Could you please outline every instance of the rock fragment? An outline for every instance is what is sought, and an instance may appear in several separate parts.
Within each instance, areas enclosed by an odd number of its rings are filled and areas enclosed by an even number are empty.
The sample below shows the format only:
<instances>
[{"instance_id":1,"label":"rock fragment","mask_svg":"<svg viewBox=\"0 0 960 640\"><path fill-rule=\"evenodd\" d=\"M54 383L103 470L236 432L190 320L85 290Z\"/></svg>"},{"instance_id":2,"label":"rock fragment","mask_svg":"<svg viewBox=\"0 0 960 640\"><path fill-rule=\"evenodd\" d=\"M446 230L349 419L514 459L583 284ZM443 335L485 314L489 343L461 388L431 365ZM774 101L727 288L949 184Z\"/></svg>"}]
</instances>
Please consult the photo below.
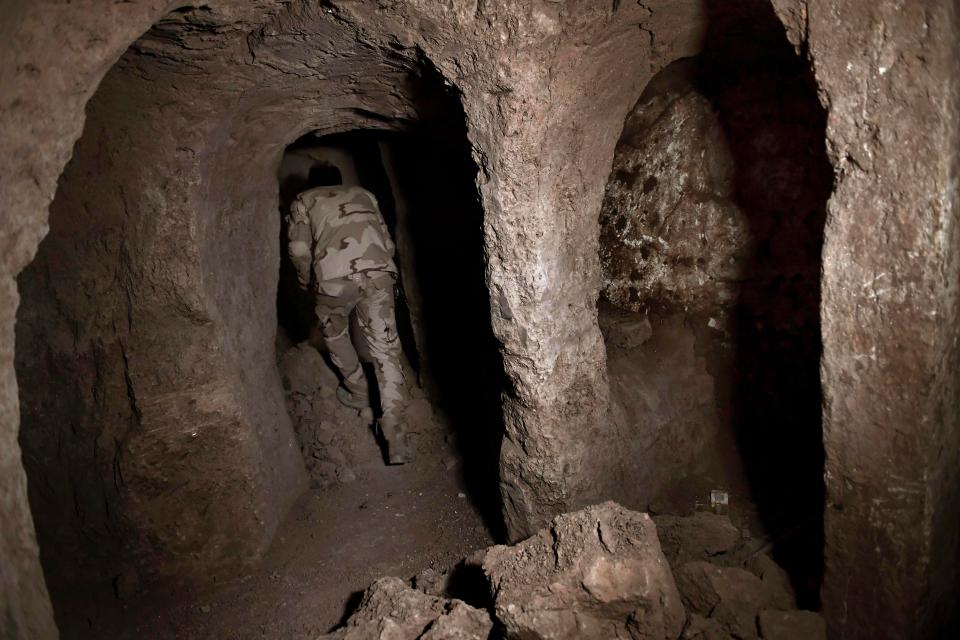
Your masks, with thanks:
<instances>
[{"instance_id":1,"label":"rock fragment","mask_svg":"<svg viewBox=\"0 0 960 640\"><path fill-rule=\"evenodd\" d=\"M496 618L503 624L508 639L540 640L634 638L673 640L680 635L684 624L684 610L670 569L661 551L652 519L648 515L629 511L611 501L576 512L555 517L551 525L525 541L513 546L495 546L488 551L482 565L494 593Z\"/></svg>"},{"instance_id":2,"label":"rock fragment","mask_svg":"<svg viewBox=\"0 0 960 640\"><path fill-rule=\"evenodd\" d=\"M728 516L704 512L699 512L689 517L667 516L654 516L662 549L671 565L678 567L695 560L709 560L723 554L728 553L735 549L741 539L740 531L730 521Z\"/></svg>"},{"instance_id":3,"label":"rock fragment","mask_svg":"<svg viewBox=\"0 0 960 640\"><path fill-rule=\"evenodd\" d=\"M684 631L682 636L683 640L731 640L732 636L726 632L720 623L713 619L707 618L698 614L690 614L687 626Z\"/></svg>"},{"instance_id":4,"label":"rock fragment","mask_svg":"<svg viewBox=\"0 0 960 640\"><path fill-rule=\"evenodd\" d=\"M330 369L319 352L307 342L303 342L288 350L283 354L278 365L285 390L289 393L297 393L309 398L321 387L332 385L334 389L337 384L336 377Z\"/></svg>"},{"instance_id":5,"label":"rock fragment","mask_svg":"<svg viewBox=\"0 0 960 640\"><path fill-rule=\"evenodd\" d=\"M773 606L761 579L746 570L730 567L722 567L701 561L693 561L684 565L677 571L676 579L684 604L690 611L716 620L723 630L736 637L748 640L757 638L756 617L760 611Z\"/></svg>"},{"instance_id":6,"label":"rock fragment","mask_svg":"<svg viewBox=\"0 0 960 640\"><path fill-rule=\"evenodd\" d=\"M472 607L458 600L449 600L428 595L412 588L399 578L390 577L377 580L368 588L358 609L349 619L344 627L326 635L321 636L316 640L486 640L492 629L492 622L486 612Z\"/></svg>"},{"instance_id":7,"label":"rock fragment","mask_svg":"<svg viewBox=\"0 0 960 640\"><path fill-rule=\"evenodd\" d=\"M797 608L796 596L786 571L781 567L766 553L758 553L747 560L746 568L760 578L763 584L772 609L787 610Z\"/></svg>"}]
</instances>

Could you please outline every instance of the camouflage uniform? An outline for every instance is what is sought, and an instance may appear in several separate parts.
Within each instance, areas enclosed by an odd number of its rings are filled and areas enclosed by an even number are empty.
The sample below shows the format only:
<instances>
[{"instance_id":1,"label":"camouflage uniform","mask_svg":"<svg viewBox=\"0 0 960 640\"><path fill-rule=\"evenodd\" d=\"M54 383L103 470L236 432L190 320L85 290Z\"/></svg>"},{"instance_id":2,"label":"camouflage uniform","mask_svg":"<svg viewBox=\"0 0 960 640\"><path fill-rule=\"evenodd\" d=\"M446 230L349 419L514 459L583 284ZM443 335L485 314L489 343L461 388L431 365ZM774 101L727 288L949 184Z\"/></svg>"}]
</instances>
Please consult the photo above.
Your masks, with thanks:
<instances>
[{"instance_id":1,"label":"camouflage uniform","mask_svg":"<svg viewBox=\"0 0 960 640\"><path fill-rule=\"evenodd\" d=\"M382 411L380 426L387 443L390 462L401 462L407 459L404 412L407 401L394 308L394 293L397 269L393 259L395 247L372 193L357 186L316 187L300 194L292 206L289 218L289 252L302 287L310 286L311 266L317 293L316 312L331 358L344 377L344 386L354 398L364 400L368 397L367 385L355 348L350 339L349 319L354 310L374 361Z\"/></svg>"}]
</instances>

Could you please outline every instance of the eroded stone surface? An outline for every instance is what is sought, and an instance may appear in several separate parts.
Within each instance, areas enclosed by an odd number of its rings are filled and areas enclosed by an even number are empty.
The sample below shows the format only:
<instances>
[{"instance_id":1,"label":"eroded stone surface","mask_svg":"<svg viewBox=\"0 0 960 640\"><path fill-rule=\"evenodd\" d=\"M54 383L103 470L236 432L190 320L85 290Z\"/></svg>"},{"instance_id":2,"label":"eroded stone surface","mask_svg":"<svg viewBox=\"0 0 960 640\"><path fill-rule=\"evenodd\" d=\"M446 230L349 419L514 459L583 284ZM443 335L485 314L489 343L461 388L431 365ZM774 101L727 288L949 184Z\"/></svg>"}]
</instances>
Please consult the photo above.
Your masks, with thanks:
<instances>
[{"instance_id":1,"label":"eroded stone surface","mask_svg":"<svg viewBox=\"0 0 960 640\"><path fill-rule=\"evenodd\" d=\"M956 550L960 427L957 423L957 232L958 119L957 64L957 10L950 0L911 3L775 0L792 42L808 48L830 116L829 143L839 182L831 203L823 265L824 366L827 468L831 505L827 521L828 571L824 595L830 621L846 635L872 637L891 630L907 635L955 616L957 561L944 557L931 569L930 550ZM492 301L516 394L509 402L504 471L508 519L515 532L529 532L591 487L585 442L598 442L597 407L604 403L601 348L591 310L598 279L595 244L594 215L622 118L647 76L680 51L695 52L703 22L654 2L635 3L414 3L327 3L338 26L361 25L359 42L369 46L371 33L385 35L385 53L418 47L463 91L489 219L486 226ZM84 121L84 105L109 67L140 34L178 5L157 0L111 3L77 0L67 3L13 1L4 6L1 139L0 314L0 528L0 600L8 603L5 619L13 636L47 639L56 635L40 572L17 439L20 417L13 364L16 276L32 257L47 229L47 208ZM224 73L227 100L208 104L196 113L168 112L183 128L207 131L203 143L168 148L210 166L202 172L183 166L144 183L155 194L136 226L181 196L159 197L164 179L205 185L207 199L223 201L222 211L273 211L272 195L235 190L249 160L278 149L296 133L332 121L299 116L277 121L306 75L331 66L271 43L313 17L305 3L215 1L203 12L219 37L236 36L233 54L250 66L254 57L277 72L270 81ZM212 316L230 339L215 340L193 325L187 342L204 350L241 344L249 300L239 295ZM164 287L137 322L151 324L159 307L187 313L190 326L207 320ZM114 364L103 369L110 394L123 395L120 345L111 342L99 351ZM189 61L171 74L187 93L210 80ZM130 364L148 390L169 389L162 371L153 387L148 358ZM170 142L169 129L150 117L132 130ZM201 226L182 220L159 236L201 232L214 218L203 215ZM147 48L153 57L175 62L176 45L160 40ZM168 406L158 428L195 420ZM221 264L237 247L224 241L221 253L210 251L204 266ZM221 55L214 41L193 40L195 55ZM155 256L145 268L183 257L180 251ZM249 168L267 183L272 167L266 162ZM394 112L376 100L360 100L362 108ZM344 103L344 120L356 124L355 103ZM251 134L267 127L279 133L274 141ZM171 324L166 340L180 340L182 326ZM272 406L283 404L274 380ZM354 76L351 86L371 87Z\"/></svg>"},{"instance_id":2,"label":"eroded stone surface","mask_svg":"<svg viewBox=\"0 0 960 640\"><path fill-rule=\"evenodd\" d=\"M702 31L699 3L482 3L325 3L223 0L167 14L169 3L16 3L6 8L5 33L16 34L14 56L4 59L4 162L12 161L3 193L3 210L20 212L3 231L6 286L32 255L45 230L46 206L84 120L84 105L107 70L137 36L158 23L112 70L90 111L87 129L106 135L100 166L82 198L97 226L66 237L80 247L76 262L103 257L104 284L129 271L97 305L105 321L92 329L74 301L59 312L84 335L63 351L65 361L95 362L77 387L81 405L89 403L89 383L103 372L111 384L103 402L80 413L142 412L137 429L115 424L75 465L87 486L110 493L109 459L125 447L131 452L119 509L89 511L91 525L102 528L121 512L140 540L129 549L176 559L195 531L207 559L253 557L266 543L286 500L263 502L258 496L284 496L298 484L296 465L277 460L294 452L276 375L266 368L272 303L265 274L276 270L276 237L274 167L283 146L306 131L399 126L420 118L408 92L429 91L422 69L459 89L480 174L495 333L504 344L505 366L514 388L508 400L502 474L506 521L513 536L522 536L613 480L608 459L613 436L605 419L606 387L602 346L593 306L599 278L595 239L596 212L621 119L645 81L665 60L694 51ZM164 468L155 459L194 450L188 442L171 444L172 425L208 424L201 437L232 437L232 449L208 450L190 466L214 466L225 455L229 473L190 475L185 467ZM8 484L17 560L33 590L40 589L21 477ZM11 440L18 425L12 368L4 377L4 425ZM203 523L203 512L219 518L205 503L252 519L248 527ZM174 531L169 506L197 503L191 526ZM70 277L43 284L52 298L82 290ZM39 40L59 28L58 47L72 51L69 64ZM163 497L155 489L170 484L189 494ZM246 534L242 553L227 548L238 531ZM136 155L158 159L147 170L128 159ZM667 34L653 42L638 26ZM155 371L148 363L162 359L173 364ZM137 410L131 410L126 386L137 396ZM637 72L624 74L624 59Z\"/></svg>"},{"instance_id":3,"label":"eroded stone surface","mask_svg":"<svg viewBox=\"0 0 960 640\"><path fill-rule=\"evenodd\" d=\"M495 600L496 617L505 626L507 637L520 639L629 638L677 638L684 626L684 611L669 567L660 549L655 526L649 516L627 510L612 502L556 517L549 528L512 547L493 547L483 560L483 568L490 581Z\"/></svg>"},{"instance_id":4,"label":"eroded stone surface","mask_svg":"<svg viewBox=\"0 0 960 640\"><path fill-rule=\"evenodd\" d=\"M841 637L924 636L957 624L960 585L956 573L960 543L960 422L958 417L960 330L960 227L957 223L960 167L960 92L956 80L960 75L957 34L960 30L956 2L938 0L901 6L893 1L853 3L821 0L799 3L806 17L807 44L828 113L828 146L838 179L828 207L828 224L823 253L823 329L824 447L826 454L826 569L822 597L830 633Z\"/></svg>"},{"instance_id":5,"label":"eroded stone surface","mask_svg":"<svg viewBox=\"0 0 960 640\"><path fill-rule=\"evenodd\" d=\"M654 517L661 546L665 556L672 566L679 567L692 560L708 560L734 550L741 541L741 533L730 521L729 517L706 512L697 512L691 516L685 517L664 515Z\"/></svg>"},{"instance_id":6,"label":"eroded stone surface","mask_svg":"<svg viewBox=\"0 0 960 640\"><path fill-rule=\"evenodd\" d=\"M775 607L777 602L782 602L782 594L771 593L761 580L746 570L730 567L721 567L704 561L692 561L678 568L676 572L677 585L688 610L716 621L725 632L737 638L749 639L758 637L756 619L761 610Z\"/></svg>"},{"instance_id":7,"label":"eroded stone surface","mask_svg":"<svg viewBox=\"0 0 960 640\"><path fill-rule=\"evenodd\" d=\"M317 640L487 640L492 628L492 622L486 612L472 607L459 600L452 600L431 596L414 589L398 578L381 578L368 588L358 609L350 617L344 627L326 635L320 636Z\"/></svg>"},{"instance_id":8,"label":"eroded stone surface","mask_svg":"<svg viewBox=\"0 0 960 640\"><path fill-rule=\"evenodd\" d=\"M759 613L757 624L761 635L764 640L827 640L826 625L822 616L817 613L806 611L786 611L766 610Z\"/></svg>"},{"instance_id":9,"label":"eroded stone surface","mask_svg":"<svg viewBox=\"0 0 960 640\"><path fill-rule=\"evenodd\" d=\"M737 282L745 275L751 243L750 222L734 201L734 160L713 105L695 86L696 58L674 63L653 79L626 120L606 192L601 215L601 260L604 272L604 296L619 307L639 311L659 308L714 312L731 306L737 295Z\"/></svg>"},{"instance_id":10,"label":"eroded stone surface","mask_svg":"<svg viewBox=\"0 0 960 640\"><path fill-rule=\"evenodd\" d=\"M678 476L684 474L699 460L722 427L715 397L715 381L708 371L706 360L698 350L694 335L684 316L653 317L652 323L644 314L611 312L608 305L601 303L600 312L605 335L620 345L609 349L607 364L610 378L611 414L620 436L616 456L621 462L621 482L610 490L610 495L631 506L647 505ZM623 334L633 333L634 343L647 336L641 344L631 347Z\"/></svg>"}]
</instances>

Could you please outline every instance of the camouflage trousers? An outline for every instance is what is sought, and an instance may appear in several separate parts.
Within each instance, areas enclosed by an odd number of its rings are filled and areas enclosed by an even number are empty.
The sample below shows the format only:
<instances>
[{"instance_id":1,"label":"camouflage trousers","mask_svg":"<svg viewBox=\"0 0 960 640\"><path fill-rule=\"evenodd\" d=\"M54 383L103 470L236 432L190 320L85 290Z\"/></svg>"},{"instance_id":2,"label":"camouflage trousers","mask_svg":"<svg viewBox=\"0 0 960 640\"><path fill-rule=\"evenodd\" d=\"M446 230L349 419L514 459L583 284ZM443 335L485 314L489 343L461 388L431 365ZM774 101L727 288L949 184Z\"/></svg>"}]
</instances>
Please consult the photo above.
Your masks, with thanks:
<instances>
[{"instance_id":1,"label":"camouflage trousers","mask_svg":"<svg viewBox=\"0 0 960 640\"><path fill-rule=\"evenodd\" d=\"M369 396L367 383L355 348L350 335L350 317L355 311L362 335L374 361L382 414L380 423L385 439L389 442L396 437L403 437L405 428L404 413L408 399L400 360L401 348L397 332L394 300L395 280L393 274L382 272L367 272L318 283L316 312L324 339L332 360L344 378L344 386L353 394L362 398Z\"/></svg>"}]
</instances>

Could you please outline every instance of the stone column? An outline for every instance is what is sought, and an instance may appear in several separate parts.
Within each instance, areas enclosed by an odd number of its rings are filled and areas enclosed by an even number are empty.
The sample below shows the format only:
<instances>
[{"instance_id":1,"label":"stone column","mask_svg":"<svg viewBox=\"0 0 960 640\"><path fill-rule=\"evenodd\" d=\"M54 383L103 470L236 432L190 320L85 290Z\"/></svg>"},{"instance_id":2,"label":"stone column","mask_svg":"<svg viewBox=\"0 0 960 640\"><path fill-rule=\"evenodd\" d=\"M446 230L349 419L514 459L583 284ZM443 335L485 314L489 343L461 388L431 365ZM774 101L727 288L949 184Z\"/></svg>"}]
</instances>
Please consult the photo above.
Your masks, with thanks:
<instances>
[{"instance_id":1,"label":"stone column","mask_svg":"<svg viewBox=\"0 0 960 640\"><path fill-rule=\"evenodd\" d=\"M536 531L554 515L602 496L618 475L617 442L607 415L608 395L605 347L597 325L596 304L599 289L598 216L602 194L627 109L632 105L648 75L647 39L637 25L647 12L631 4L616 8L588 3L538 3L532 7L513 8L514 16L495 16L493 42L506 43L496 56L490 75L465 86L464 103L481 173L480 184L485 212L485 241L494 332L503 345L504 365L512 387L503 397L506 431L501 451L500 472L504 515L510 537L516 540Z\"/></svg>"},{"instance_id":2,"label":"stone column","mask_svg":"<svg viewBox=\"0 0 960 640\"><path fill-rule=\"evenodd\" d=\"M958 117L957 112L957 5L951 0L923 0L918 2L813 0L791 15L810 20L793 34L805 32L828 114L828 147L838 176L825 230L822 301L825 475L828 495L825 518L826 556L823 605L834 638L926 637L956 613L960 459L960 422L957 415L958 381L958 285L960 281L957 194Z\"/></svg>"}]
</instances>

